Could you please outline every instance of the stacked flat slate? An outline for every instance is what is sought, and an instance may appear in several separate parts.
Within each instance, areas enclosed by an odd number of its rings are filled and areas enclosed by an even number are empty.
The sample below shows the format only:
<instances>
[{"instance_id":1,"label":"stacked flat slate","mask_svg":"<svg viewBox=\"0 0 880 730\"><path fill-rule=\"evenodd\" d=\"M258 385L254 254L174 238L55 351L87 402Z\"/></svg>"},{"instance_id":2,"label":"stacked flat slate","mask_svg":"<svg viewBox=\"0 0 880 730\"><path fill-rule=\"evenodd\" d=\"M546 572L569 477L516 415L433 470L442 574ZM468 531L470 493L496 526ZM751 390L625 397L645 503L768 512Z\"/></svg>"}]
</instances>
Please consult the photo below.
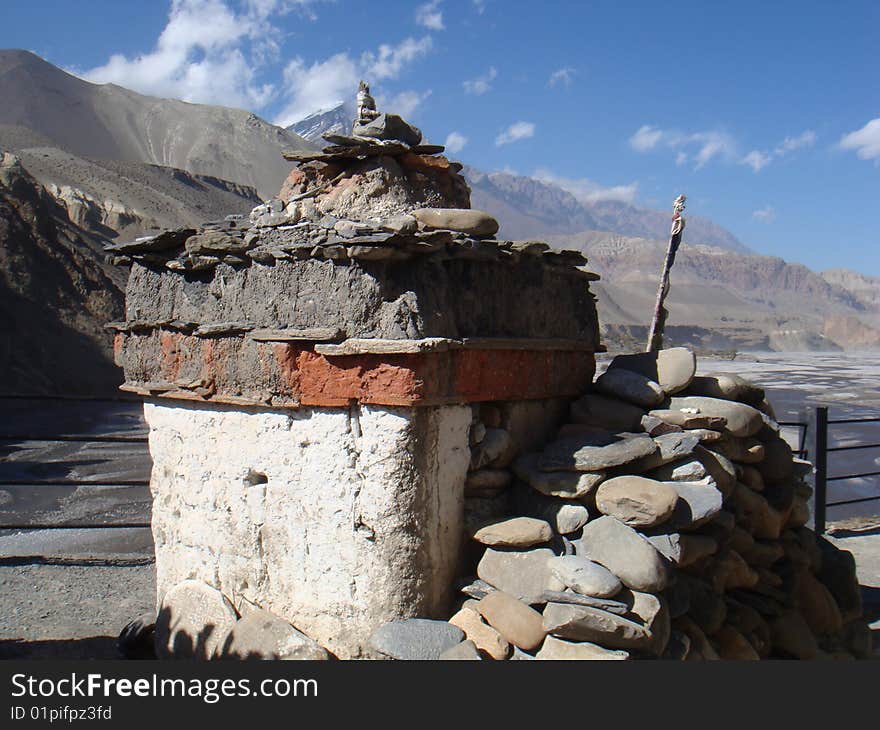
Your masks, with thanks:
<instances>
[{"instance_id":1,"label":"stacked flat slate","mask_svg":"<svg viewBox=\"0 0 880 730\"><path fill-rule=\"evenodd\" d=\"M587 393L572 403L568 420L542 449L518 451L515 437L504 428L505 404L487 403L474 407L471 468L466 485L466 521L473 549L466 559L471 572L460 579L462 598L453 619L483 659L674 659L865 658L872 652L852 556L808 529L811 464L796 458L782 437L763 389L736 376L723 374L695 377L696 357L683 347L660 352L616 357ZM662 391L662 400L648 408L644 393Z\"/></svg>"},{"instance_id":2,"label":"stacked flat slate","mask_svg":"<svg viewBox=\"0 0 880 730\"><path fill-rule=\"evenodd\" d=\"M304 364L303 352L327 356L391 355L466 349L581 353L600 350L597 315L589 283L599 277L583 268L586 260L580 252L552 250L546 243L497 239L498 223L487 213L470 209L469 191L458 164L441 155L442 147L379 137L329 135L330 144L321 151L286 154L296 165L276 198L253 209L248 219L233 216L197 228L181 229L107 248L117 262L131 265L124 321L108 325L117 332L117 363L125 369L127 389L141 394L218 402L289 407L320 402L290 386L320 378L290 374ZM588 383L593 373L577 366L585 358L557 354L552 369L572 372L569 397ZM383 402L369 393L335 393L328 403ZM455 392L418 393L419 402L450 402ZM505 368L508 373L535 370L536 358ZM436 384L444 379L419 371L413 379ZM526 398L553 394L555 386L521 394ZM449 356L450 368L461 371L460 357ZM389 404L407 404L408 396L397 396ZM325 367L310 359L308 366Z\"/></svg>"}]
</instances>

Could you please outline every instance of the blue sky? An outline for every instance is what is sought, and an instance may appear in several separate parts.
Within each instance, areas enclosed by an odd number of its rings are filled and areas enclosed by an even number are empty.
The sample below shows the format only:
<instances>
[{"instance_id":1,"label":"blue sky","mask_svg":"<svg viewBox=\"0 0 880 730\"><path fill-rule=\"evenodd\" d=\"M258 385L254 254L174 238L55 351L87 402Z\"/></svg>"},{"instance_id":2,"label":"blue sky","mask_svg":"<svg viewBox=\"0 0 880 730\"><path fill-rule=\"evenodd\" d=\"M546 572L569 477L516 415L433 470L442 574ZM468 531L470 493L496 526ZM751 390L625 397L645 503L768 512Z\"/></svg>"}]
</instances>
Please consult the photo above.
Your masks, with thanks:
<instances>
[{"instance_id":1,"label":"blue sky","mask_svg":"<svg viewBox=\"0 0 880 730\"><path fill-rule=\"evenodd\" d=\"M464 0L413 2L350 0L179 0L164 2L3 0L0 47L24 47L93 81L112 81L145 93L248 108L273 122L286 122L355 91L356 79L366 77L383 107L404 112L435 142L451 141L455 157L484 170L508 170L555 180L583 199L621 199L664 209L681 190L689 194L689 212L714 218L759 252L802 262L817 270L843 266L880 276L880 3L875 1L834 3L740 1L735 3L675 2Z\"/></svg>"}]
</instances>

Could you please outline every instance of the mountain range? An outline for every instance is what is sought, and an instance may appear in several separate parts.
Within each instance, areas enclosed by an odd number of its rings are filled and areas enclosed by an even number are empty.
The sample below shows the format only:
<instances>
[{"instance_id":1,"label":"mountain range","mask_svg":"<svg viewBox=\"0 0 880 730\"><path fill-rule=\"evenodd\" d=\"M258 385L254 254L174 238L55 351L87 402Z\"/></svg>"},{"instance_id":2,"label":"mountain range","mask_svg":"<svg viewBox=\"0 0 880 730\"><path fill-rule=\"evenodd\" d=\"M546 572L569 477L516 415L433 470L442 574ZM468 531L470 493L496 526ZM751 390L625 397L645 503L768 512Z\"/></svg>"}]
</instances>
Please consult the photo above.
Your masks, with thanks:
<instances>
[{"instance_id":1,"label":"mountain range","mask_svg":"<svg viewBox=\"0 0 880 730\"><path fill-rule=\"evenodd\" d=\"M315 113L284 130L246 111L145 96L112 84L93 85L24 50L0 51L0 148L15 154L6 165L7 184L0 199L0 272L6 282L0 301L16 315L5 321L26 344L19 349L47 367L44 332L77 334L81 354L94 344L79 381L92 384L91 373L110 373L109 341L99 327L121 305L124 274L103 261L103 243L245 212L276 194L292 166L282 158L281 151L319 148L322 133L348 131L355 110L349 103ZM688 216L685 240L674 269L667 330L670 342L709 349L823 349L880 347L880 280L844 269L817 274L801 265L754 253L732 233L707 218ZM604 337L611 349L629 349L643 343L668 234L669 213L617 201L580 199L552 182L500 172L485 172L466 166L473 207L491 212L501 223L500 237L547 240L559 247L584 251L603 280L595 284ZM47 387L49 371L25 367L9 347L0 360L7 387ZM50 223L28 229L24 212Z\"/></svg>"},{"instance_id":2,"label":"mountain range","mask_svg":"<svg viewBox=\"0 0 880 730\"><path fill-rule=\"evenodd\" d=\"M273 125L247 111L145 96L113 84L92 84L62 70L25 50L1 50L0 55L0 97L6 101L0 108L0 124L23 127L52 140L57 147L81 157L124 162L140 162L181 169L193 173L228 180L255 188L261 197L268 198L276 194L292 165L280 156L284 150L311 149L310 145L293 133Z\"/></svg>"}]
</instances>

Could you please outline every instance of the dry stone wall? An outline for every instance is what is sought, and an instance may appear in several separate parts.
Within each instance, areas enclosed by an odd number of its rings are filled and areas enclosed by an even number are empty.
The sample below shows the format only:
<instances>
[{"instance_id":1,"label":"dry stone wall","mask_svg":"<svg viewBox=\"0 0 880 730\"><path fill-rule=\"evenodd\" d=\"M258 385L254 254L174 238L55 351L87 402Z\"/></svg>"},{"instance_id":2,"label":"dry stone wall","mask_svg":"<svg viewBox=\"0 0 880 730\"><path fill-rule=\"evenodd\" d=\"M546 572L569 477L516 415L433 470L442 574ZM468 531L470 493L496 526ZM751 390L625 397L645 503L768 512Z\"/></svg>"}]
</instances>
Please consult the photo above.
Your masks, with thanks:
<instances>
[{"instance_id":1,"label":"dry stone wall","mask_svg":"<svg viewBox=\"0 0 880 730\"><path fill-rule=\"evenodd\" d=\"M871 639L862 615L853 557L808 529L811 464L795 458L784 440L762 389L734 375L695 377L695 355L681 347L659 353L617 357L585 396L575 401L549 441L518 449L502 426L503 403L475 407L470 433L472 459L465 487L467 533L471 544L463 560L459 604L448 622L398 621L382 628L371 640L376 651L397 659L686 659L690 660L791 658L802 659L866 657Z\"/></svg>"}]
</instances>

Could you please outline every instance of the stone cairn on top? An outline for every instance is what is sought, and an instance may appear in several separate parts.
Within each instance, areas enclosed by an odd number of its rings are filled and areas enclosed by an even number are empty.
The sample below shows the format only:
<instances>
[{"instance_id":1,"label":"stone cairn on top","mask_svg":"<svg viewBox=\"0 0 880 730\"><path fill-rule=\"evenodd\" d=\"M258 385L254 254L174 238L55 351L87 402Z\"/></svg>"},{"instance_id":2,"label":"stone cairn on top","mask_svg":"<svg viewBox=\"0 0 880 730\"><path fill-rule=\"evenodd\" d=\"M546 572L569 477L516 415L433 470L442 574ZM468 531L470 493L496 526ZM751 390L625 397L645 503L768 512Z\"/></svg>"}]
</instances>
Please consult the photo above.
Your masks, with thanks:
<instances>
[{"instance_id":1,"label":"stone cairn on top","mask_svg":"<svg viewBox=\"0 0 880 730\"><path fill-rule=\"evenodd\" d=\"M316 152L288 152L284 158L298 164L284 183L277 198L253 208L248 220L233 216L192 229L185 228L106 247L119 264L134 262L185 272L212 270L222 263L235 267L311 258L338 261L398 261L421 255L438 254L454 257L504 258L523 253L544 256L547 263L581 267L587 261L578 251L552 251L547 244L533 241L498 241L494 237L500 225L489 213L470 209L470 189L460 173L463 166L444 157L442 145L422 144L422 132L396 114L378 112L363 81L359 95L359 117L354 123L352 135L324 134L329 145Z\"/></svg>"},{"instance_id":2,"label":"stone cairn on top","mask_svg":"<svg viewBox=\"0 0 880 730\"><path fill-rule=\"evenodd\" d=\"M696 357L684 347L653 353L617 356L586 395L571 404L568 420L543 449L516 453L523 425L507 423L504 404L475 404L471 430L472 462L466 485L466 520L473 550L464 565L459 605L447 622L417 618L385 624L370 639L376 651L396 659L628 659L753 660L769 658L864 658L870 654L871 635L864 620L853 558L807 528L810 463L793 457L762 389L731 373L695 377Z\"/></svg>"}]
</instances>

